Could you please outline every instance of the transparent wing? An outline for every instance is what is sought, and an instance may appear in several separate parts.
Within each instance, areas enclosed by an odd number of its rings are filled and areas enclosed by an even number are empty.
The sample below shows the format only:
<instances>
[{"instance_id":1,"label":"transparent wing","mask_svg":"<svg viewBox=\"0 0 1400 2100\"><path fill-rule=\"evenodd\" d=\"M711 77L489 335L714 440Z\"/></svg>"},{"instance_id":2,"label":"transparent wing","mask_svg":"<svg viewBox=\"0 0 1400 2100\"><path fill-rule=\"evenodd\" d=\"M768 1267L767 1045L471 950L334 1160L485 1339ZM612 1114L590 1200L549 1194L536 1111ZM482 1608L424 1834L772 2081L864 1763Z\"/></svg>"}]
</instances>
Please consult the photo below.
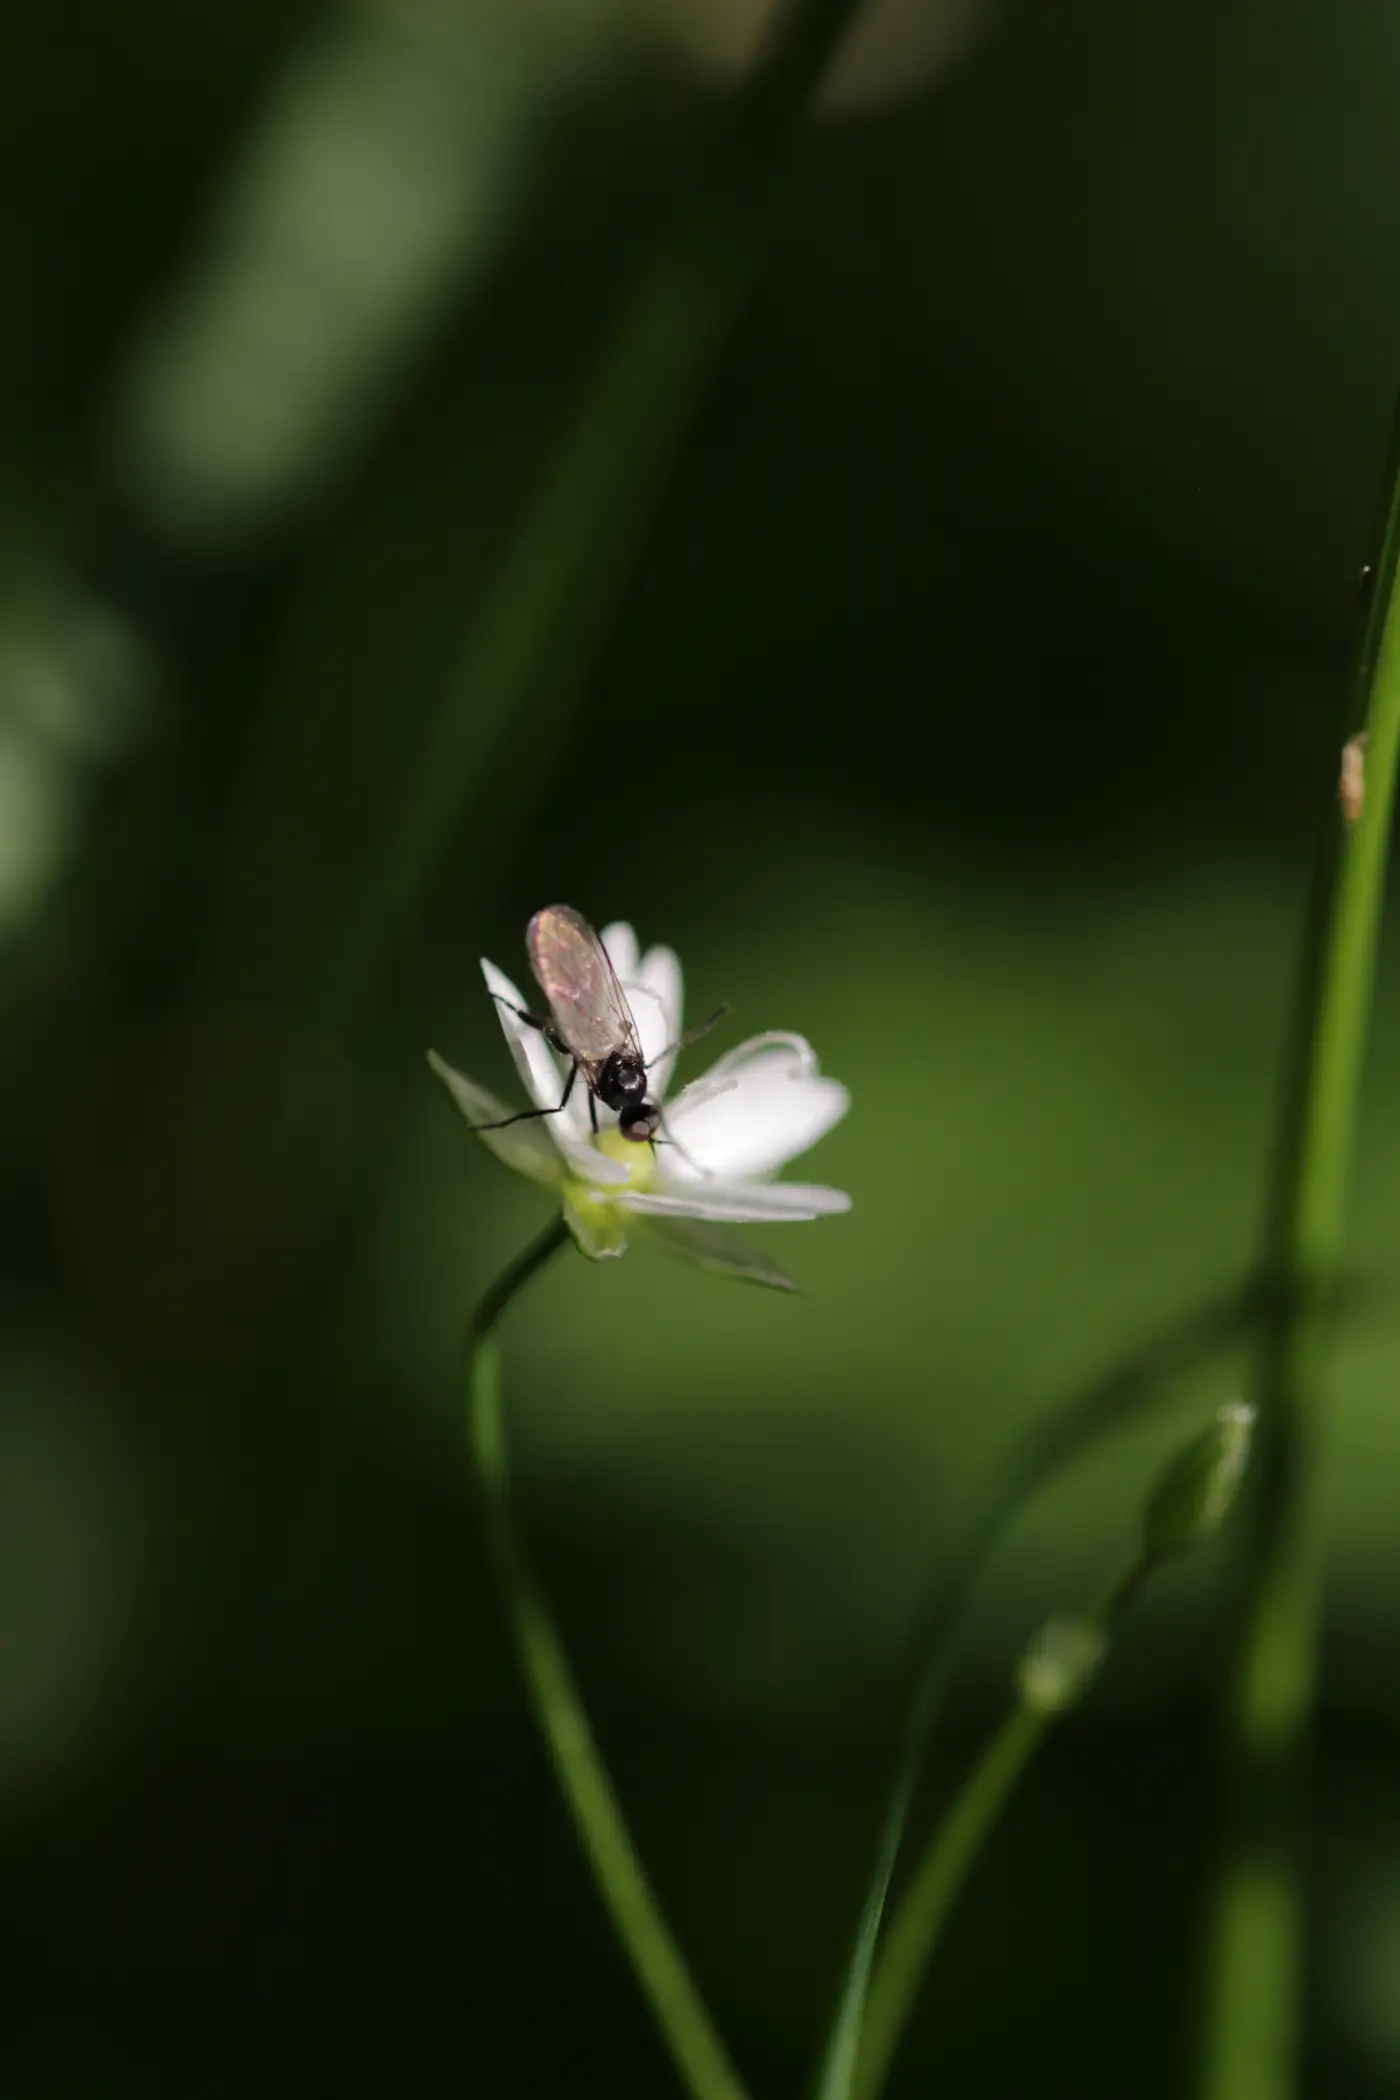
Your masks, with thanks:
<instances>
[{"instance_id":1,"label":"transparent wing","mask_svg":"<svg viewBox=\"0 0 1400 2100\"><path fill-rule=\"evenodd\" d=\"M542 909L531 919L526 933L529 960L559 1034L579 1062L595 1069L616 1051L641 1059L641 1046L630 1008L606 951L593 927L569 906L557 905Z\"/></svg>"}]
</instances>

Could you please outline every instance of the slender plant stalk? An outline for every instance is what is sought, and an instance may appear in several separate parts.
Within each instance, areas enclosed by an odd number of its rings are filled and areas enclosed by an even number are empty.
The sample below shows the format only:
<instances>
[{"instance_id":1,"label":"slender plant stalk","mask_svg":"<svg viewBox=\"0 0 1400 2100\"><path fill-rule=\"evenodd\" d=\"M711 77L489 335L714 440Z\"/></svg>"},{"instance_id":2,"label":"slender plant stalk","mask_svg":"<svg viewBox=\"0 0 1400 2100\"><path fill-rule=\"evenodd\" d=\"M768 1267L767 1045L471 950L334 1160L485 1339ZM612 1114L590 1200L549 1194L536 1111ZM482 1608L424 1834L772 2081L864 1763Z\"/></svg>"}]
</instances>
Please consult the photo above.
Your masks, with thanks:
<instances>
[{"instance_id":1,"label":"slender plant stalk","mask_svg":"<svg viewBox=\"0 0 1400 2100\"><path fill-rule=\"evenodd\" d=\"M467 1358L471 1445L484 1500L489 1536L528 1693L562 1793L616 1931L692 2100L746 2100L745 2090L710 2019L635 1852L617 1796L603 1762L546 1599L528 1559L511 1513L495 1325L510 1302L570 1239L562 1219L555 1219L488 1290L471 1322Z\"/></svg>"},{"instance_id":2,"label":"slender plant stalk","mask_svg":"<svg viewBox=\"0 0 1400 2100\"><path fill-rule=\"evenodd\" d=\"M1226 1703L1226 1831L1207 1933L1199 2100L1287 2100L1297 2085L1302 1923L1298 1854L1302 1770L1313 1698L1320 1573L1315 1454L1321 1363L1334 1303L1382 909L1400 733L1400 446L1393 445L1389 505L1348 727L1364 731L1364 797L1334 817L1317 875L1299 989L1293 1060L1282 1108L1267 1236L1267 1264L1278 1285L1258 1367L1259 1439L1257 1480L1238 1633Z\"/></svg>"},{"instance_id":3,"label":"slender plant stalk","mask_svg":"<svg viewBox=\"0 0 1400 2100\"><path fill-rule=\"evenodd\" d=\"M872 2100L882 2089L915 2002L922 1978L951 1912L982 1849L1005 1811L1019 1780L1059 1716L1017 1699L1003 1718L952 1801L915 1872L882 1941L879 1966L872 1981L861 2044L855 2090L860 2100Z\"/></svg>"},{"instance_id":4,"label":"slender plant stalk","mask_svg":"<svg viewBox=\"0 0 1400 2100\"><path fill-rule=\"evenodd\" d=\"M862 2030L887 1897L969 1595L980 1571L1008 1523L1038 1487L1099 1437L1160 1397L1171 1381L1210 1360L1257 1325L1271 1299L1270 1292L1249 1281L1177 1319L1064 1404L1050 1410L1031 1443L971 1516L946 1570L920 1612L913 1642L909 1688L895 1745L888 1791L879 1822L870 1872L811 2087L813 2100L853 2100L863 2051Z\"/></svg>"},{"instance_id":5,"label":"slender plant stalk","mask_svg":"<svg viewBox=\"0 0 1400 2100\"><path fill-rule=\"evenodd\" d=\"M494 1328L513 1299L568 1241L562 1221L555 1219L486 1292L471 1322L467 1360L472 1450L484 1496L489 1532L528 1689L557 1777L606 1906L693 2100L744 2100L744 2091L637 1860L617 1798L602 1762L548 1608L511 1516ZM843 2098L856 2090L866 1996L885 1896L967 1591L1006 1520L1037 1485L1099 1435L1159 1395L1166 1381L1217 1353L1258 1317L1259 1294L1246 1287L1206 1305L1139 1349L1051 1419L1030 1450L973 1522L950 1577L941 1586L924 1617L919 1666L877 1858L819 2074L818 2091ZM1018 1727L993 1755L993 1780L982 1778L956 1844L968 1847L964 1874L1039 1737ZM889 2056L897 2039L903 2013L882 2019L875 2046ZM897 1985L876 1983L893 2006Z\"/></svg>"},{"instance_id":6,"label":"slender plant stalk","mask_svg":"<svg viewBox=\"0 0 1400 2100\"><path fill-rule=\"evenodd\" d=\"M1058 1702L1035 1697L1023 1672L1014 1701L959 1789L930 1840L882 1940L872 1981L861 2035L854 2089L858 2100L877 2100L911 2014L921 1980L959 1895L1030 1762L1059 1721L1072 1710L1088 1680ZM1160 1559L1145 1552L1117 1581L1087 1619L1105 1647L1116 1635L1129 1605Z\"/></svg>"}]
</instances>

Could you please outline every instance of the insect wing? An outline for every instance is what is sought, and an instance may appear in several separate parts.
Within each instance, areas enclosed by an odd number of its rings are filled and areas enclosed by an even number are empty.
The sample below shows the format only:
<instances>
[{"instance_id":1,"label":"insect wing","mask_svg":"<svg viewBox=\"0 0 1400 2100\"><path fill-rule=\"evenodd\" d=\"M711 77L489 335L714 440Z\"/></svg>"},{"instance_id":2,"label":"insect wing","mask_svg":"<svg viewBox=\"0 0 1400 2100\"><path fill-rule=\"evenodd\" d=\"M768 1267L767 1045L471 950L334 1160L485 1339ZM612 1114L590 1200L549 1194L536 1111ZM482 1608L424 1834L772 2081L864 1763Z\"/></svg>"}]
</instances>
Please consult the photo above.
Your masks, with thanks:
<instances>
[{"instance_id":1,"label":"insect wing","mask_svg":"<svg viewBox=\"0 0 1400 2100\"><path fill-rule=\"evenodd\" d=\"M594 1068L616 1051L641 1059L640 1043L628 1004L605 948L593 928L571 907L558 905L544 908L531 919L527 932L527 947L532 968L559 1033L579 1062Z\"/></svg>"}]
</instances>

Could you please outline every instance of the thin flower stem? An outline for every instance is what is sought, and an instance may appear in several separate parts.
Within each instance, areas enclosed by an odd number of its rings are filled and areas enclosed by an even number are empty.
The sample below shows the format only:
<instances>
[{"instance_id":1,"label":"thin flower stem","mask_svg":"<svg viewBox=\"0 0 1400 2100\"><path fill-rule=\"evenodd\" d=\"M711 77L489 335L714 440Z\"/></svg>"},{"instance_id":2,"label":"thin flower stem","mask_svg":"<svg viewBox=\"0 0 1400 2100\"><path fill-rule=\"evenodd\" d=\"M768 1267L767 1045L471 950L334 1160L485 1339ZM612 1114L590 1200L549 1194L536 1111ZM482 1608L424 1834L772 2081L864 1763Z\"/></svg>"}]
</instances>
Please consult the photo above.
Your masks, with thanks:
<instances>
[{"instance_id":1,"label":"thin flower stem","mask_svg":"<svg viewBox=\"0 0 1400 2100\"><path fill-rule=\"evenodd\" d=\"M1104 1434L1161 1396L1173 1380L1209 1361L1260 1322L1272 1294L1250 1280L1186 1314L1149 1339L1068 1402L1048 1412L1040 1429L980 1507L974 1508L940 1578L920 1612L911 1648L909 1687L895 1745L888 1791L878 1824L871 1867L811 2088L813 2100L852 2100L862 2053L861 2033L887 1896L968 1598L978 1574L1013 1516L1042 1484Z\"/></svg>"},{"instance_id":2,"label":"thin flower stem","mask_svg":"<svg viewBox=\"0 0 1400 2100\"><path fill-rule=\"evenodd\" d=\"M924 1972L955 1903L984 1844L1000 1820L1020 1777L1058 1718L1018 1699L1009 1709L965 1779L923 1855L887 1931L868 2002L855 2086L858 2100L872 2100L882 2089L914 2004Z\"/></svg>"},{"instance_id":3,"label":"thin flower stem","mask_svg":"<svg viewBox=\"0 0 1400 2100\"><path fill-rule=\"evenodd\" d=\"M854 2089L858 2100L877 2100L908 2022L926 1968L956 1902L984 1846L1002 1816L1024 1771L1058 1721L1078 1703L1078 1692L1057 1704L1035 1700L1020 1680L1015 1699L963 1783L929 1841L883 1939L870 1990L860 2044ZM1106 1647L1117 1632L1127 1608L1159 1561L1156 1555L1144 1554L1127 1569L1087 1619Z\"/></svg>"},{"instance_id":4,"label":"thin flower stem","mask_svg":"<svg viewBox=\"0 0 1400 2100\"><path fill-rule=\"evenodd\" d=\"M471 1446L483 1495L489 1536L529 1697L567 1807L618 1935L692 2100L746 2100L745 2088L732 2065L659 1907L633 1846L615 1790L601 1758L556 1626L513 1520L494 1328L511 1301L571 1238L562 1219L555 1219L484 1294L470 1325L467 1358Z\"/></svg>"},{"instance_id":5,"label":"thin flower stem","mask_svg":"<svg viewBox=\"0 0 1400 2100\"><path fill-rule=\"evenodd\" d=\"M1282 1108L1267 1240L1268 1267L1278 1286L1258 1365L1258 1472L1238 1633L1226 1703L1226 1831L1208 1925L1199 2100L1286 2100L1297 2085L1302 1922L1298 1867L1301 1779L1313 1698L1320 1575L1315 1453L1321 1361L1334 1304L1381 917L1400 731L1400 449L1393 446L1388 509L1354 695L1337 740L1337 766L1348 729L1364 729L1365 747L1349 742L1341 809L1332 813L1314 887L1310 931L1300 972L1293 1059Z\"/></svg>"},{"instance_id":6,"label":"thin flower stem","mask_svg":"<svg viewBox=\"0 0 1400 2100\"><path fill-rule=\"evenodd\" d=\"M562 1216L556 1216L497 1277L482 1296L473 1313L468 1332L468 1376L470 1380L475 1352L492 1334L501 1317L513 1300L554 1257L568 1245L570 1236Z\"/></svg>"}]
</instances>

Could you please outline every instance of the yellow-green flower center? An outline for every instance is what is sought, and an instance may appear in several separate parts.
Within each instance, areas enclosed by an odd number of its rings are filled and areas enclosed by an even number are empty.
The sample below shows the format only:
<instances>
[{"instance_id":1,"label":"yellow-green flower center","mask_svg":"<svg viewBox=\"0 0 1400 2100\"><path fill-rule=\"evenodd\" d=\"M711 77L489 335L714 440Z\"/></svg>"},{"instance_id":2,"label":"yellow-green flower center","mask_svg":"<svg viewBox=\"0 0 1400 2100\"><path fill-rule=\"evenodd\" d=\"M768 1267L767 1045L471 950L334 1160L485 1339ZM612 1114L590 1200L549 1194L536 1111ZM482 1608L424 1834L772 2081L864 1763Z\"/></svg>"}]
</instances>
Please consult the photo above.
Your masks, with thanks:
<instances>
[{"instance_id":1,"label":"yellow-green flower center","mask_svg":"<svg viewBox=\"0 0 1400 2100\"><path fill-rule=\"evenodd\" d=\"M608 1129L599 1134L594 1141L596 1149L610 1159L626 1167L628 1171L628 1186L634 1189L644 1189L654 1181L656 1172L656 1156L651 1144L627 1139L616 1129Z\"/></svg>"},{"instance_id":2,"label":"yellow-green flower center","mask_svg":"<svg viewBox=\"0 0 1400 2100\"><path fill-rule=\"evenodd\" d=\"M600 1185L571 1175L564 1189L564 1210L577 1239L593 1257L621 1253L626 1246L628 1218L613 1199L622 1188L645 1189L656 1176L656 1157L650 1144L625 1139L618 1130L612 1129L601 1133L593 1142L600 1153L627 1168L628 1182Z\"/></svg>"}]
</instances>

